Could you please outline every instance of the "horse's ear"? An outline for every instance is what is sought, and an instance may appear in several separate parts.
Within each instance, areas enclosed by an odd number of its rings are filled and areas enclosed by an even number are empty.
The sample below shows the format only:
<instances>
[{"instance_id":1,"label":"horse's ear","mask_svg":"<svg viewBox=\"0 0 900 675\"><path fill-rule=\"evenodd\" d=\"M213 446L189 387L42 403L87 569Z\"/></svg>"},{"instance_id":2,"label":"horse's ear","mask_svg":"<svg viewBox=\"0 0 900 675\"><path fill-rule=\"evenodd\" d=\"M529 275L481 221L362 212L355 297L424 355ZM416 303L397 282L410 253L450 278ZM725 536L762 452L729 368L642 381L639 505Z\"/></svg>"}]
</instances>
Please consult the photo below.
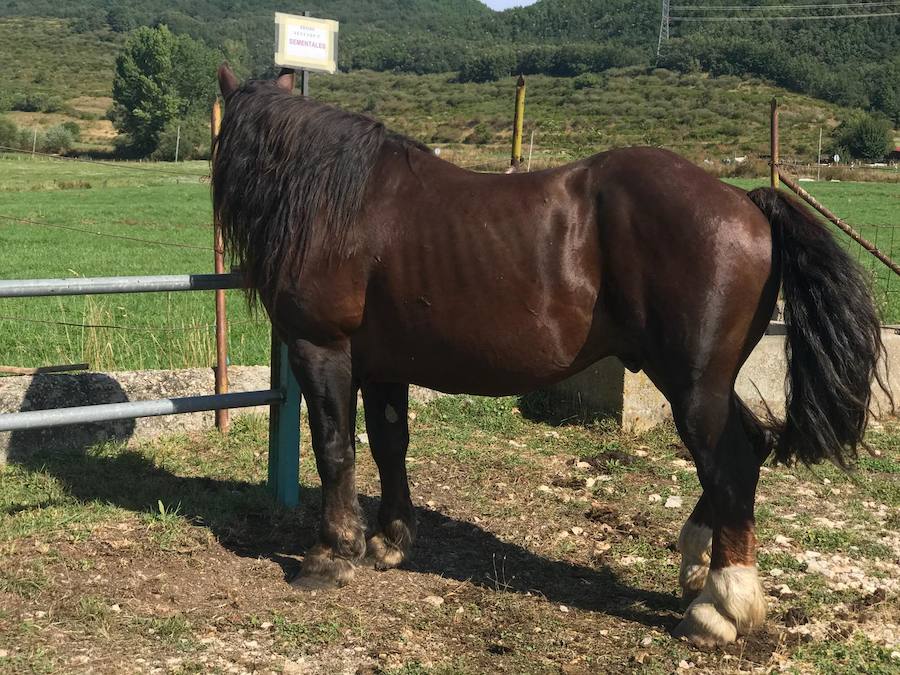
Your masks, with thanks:
<instances>
[{"instance_id":1,"label":"horse's ear","mask_svg":"<svg viewBox=\"0 0 900 675\"><path fill-rule=\"evenodd\" d=\"M240 85L237 78L226 63L223 63L218 70L218 79L220 90L224 98L226 98L236 90L238 89Z\"/></svg>"},{"instance_id":2,"label":"horse's ear","mask_svg":"<svg viewBox=\"0 0 900 675\"><path fill-rule=\"evenodd\" d=\"M283 68L276 80L276 85L285 91L292 92L295 86L295 72L293 69Z\"/></svg>"}]
</instances>

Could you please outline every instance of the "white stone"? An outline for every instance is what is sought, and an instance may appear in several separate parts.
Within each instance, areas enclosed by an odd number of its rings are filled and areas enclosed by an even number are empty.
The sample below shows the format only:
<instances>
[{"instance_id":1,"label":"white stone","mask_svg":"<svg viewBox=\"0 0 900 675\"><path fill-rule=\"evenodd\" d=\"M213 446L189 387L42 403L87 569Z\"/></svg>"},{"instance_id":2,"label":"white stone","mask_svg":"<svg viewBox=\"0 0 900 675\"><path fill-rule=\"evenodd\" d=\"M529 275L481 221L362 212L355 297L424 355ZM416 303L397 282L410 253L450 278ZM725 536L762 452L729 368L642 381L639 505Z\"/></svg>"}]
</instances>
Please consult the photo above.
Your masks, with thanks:
<instances>
[{"instance_id":1,"label":"white stone","mask_svg":"<svg viewBox=\"0 0 900 675\"><path fill-rule=\"evenodd\" d=\"M566 605L560 605L559 608L560 611L564 613L569 613L570 610L569 609Z\"/></svg>"},{"instance_id":2,"label":"white stone","mask_svg":"<svg viewBox=\"0 0 900 675\"><path fill-rule=\"evenodd\" d=\"M649 495L648 500L651 503L657 503L662 501L662 499L661 495L657 494L653 494Z\"/></svg>"},{"instance_id":3,"label":"white stone","mask_svg":"<svg viewBox=\"0 0 900 675\"><path fill-rule=\"evenodd\" d=\"M368 436L367 433L359 433L356 438L357 442L358 442L362 444L368 444L369 442Z\"/></svg>"},{"instance_id":4,"label":"white stone","mask_svg":"<svg viewBox=\"0 0 900 675\"><path fill-rule=\"evenodd\" d=\"M433 595L431 596L427 596L424 600L425 603L435 607L438 607L444 604L444 598L437 596Z\"/></svg>"},{"instance_id":5,"label":"white stone","mask_svg":"<svg viewBox=\"0 0 900 675\"><path fill-rule=\"evenodd\" d=\"M673 495L668 497L664 505L665 508L669 508L674 509L682 507L683 501L681 496Z\"/></svg>"}]
</instances>

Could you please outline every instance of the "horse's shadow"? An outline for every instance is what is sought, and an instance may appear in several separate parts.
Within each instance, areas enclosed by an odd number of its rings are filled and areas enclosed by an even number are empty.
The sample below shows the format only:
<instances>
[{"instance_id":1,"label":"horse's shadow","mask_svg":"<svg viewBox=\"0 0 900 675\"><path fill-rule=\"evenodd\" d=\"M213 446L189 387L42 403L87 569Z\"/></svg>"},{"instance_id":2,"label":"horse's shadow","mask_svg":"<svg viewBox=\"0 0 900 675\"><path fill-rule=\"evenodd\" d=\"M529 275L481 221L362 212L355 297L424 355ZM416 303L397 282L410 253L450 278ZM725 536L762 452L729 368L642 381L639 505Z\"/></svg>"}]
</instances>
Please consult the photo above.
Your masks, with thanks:
<instances>
[{"instance_id":1,"label":"horse's shadow","mask_svg":"<svg viewBox=\"0 0 900 675\"><path fill-rule=\"evenodd\" d=\"M264 485L251 482L176 475L133 450L98 451L95 446L75 443L65 450L43 448L35 449L33 432L12 435L8 454L10 461L35 471L47 472L61 483L70 496L84 502L107 503L142 514L157 514L160 502L194 524L208 528L225 548L239 556L268 558L281 566L286 582L299 571L298 557L314 544L322 494L317 486L301 489L301 508L289 512L274 505ZM678 602L673 595L633 588L620 581L614 570L604 565L594 568L544 557L513 543L506 542L475 524L451 518L437 511L418 508L419 535L411 560L404 565L406 571L435 574L503 592L530 593L556 603L615 616L659 628L672 628L677 620ZM361 495L361 503L370 523L374 521L378 499ZM4 509L7 514L48 505L10 505ZM121 425L111 439L125 441ZM83 436L73 431L69 438L77 439Z\"/></svg>"}]
</instances>

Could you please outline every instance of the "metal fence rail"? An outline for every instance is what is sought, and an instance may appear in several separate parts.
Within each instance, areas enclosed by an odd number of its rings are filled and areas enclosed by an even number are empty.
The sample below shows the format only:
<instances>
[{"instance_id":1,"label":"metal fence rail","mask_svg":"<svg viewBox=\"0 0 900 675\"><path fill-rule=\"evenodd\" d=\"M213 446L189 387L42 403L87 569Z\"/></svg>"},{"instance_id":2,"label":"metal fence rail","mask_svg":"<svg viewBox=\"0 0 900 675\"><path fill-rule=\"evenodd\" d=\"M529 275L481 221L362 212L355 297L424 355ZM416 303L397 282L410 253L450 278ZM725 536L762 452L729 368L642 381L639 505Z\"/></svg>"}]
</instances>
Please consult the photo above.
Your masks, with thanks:
<instances>
[{"instance_id":1,"label":"metal fence rail","mask_svg":"<svg viewBox=\"0 0 900 675\"><path fill-rule=\"evenodd\" d=\"M273 337L271 357L271 390L107 404L0 414L0 432L5 432L64 426L68 425L266 405L270 405L269 446L269 488L278 502L285 506L296 506L299 500L300 389L288 366L287 348ZM214 274L23 280L0 280L0 298L40 297L122 293L201 291L232 289L243 287L240 273Z\"/></svg>"},{"instance_id":2,"label":"metal fence rail","mask_svg":"<svg viewBox=\"0 0 900 675\"><path fill-rule=\"evenodd\" d=\"M138 401L12 413L0 415L0 432L49 428L76 424L93 423L127 419L209 411L224 408L243 408L264 405L275 405L283 403L285 399L284 392L273 390L236 392L226 394L173 398L149 401Z\"/></svg>"},{"instance_id":3,"label":"metal fence rail","mask_svg":"<svg viewBox=\"0 0 900 675\"><path fill-rule=\"evenodd\" d=\"M0 280L0 298L36 297L154 292L203 291L242 288L242 281L240 273L220 274L106 277L96 278L43 279L27 280Z\"/></svg>"}]
</instances>

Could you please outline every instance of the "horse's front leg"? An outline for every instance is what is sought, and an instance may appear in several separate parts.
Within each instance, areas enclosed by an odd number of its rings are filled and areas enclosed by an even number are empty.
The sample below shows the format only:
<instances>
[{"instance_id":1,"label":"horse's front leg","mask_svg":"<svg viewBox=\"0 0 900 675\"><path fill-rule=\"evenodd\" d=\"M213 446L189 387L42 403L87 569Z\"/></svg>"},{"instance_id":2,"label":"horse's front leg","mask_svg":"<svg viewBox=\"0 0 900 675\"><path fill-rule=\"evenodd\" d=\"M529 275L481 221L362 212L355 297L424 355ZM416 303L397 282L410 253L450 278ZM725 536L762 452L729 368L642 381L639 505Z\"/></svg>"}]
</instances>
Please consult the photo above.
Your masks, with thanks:
<instances>
[{"instance_id":1,"label":"horse's front leg","mask_svg":"<svg viewBox=\"0 0 900 675\"><path fill-rule=\"evenodd\" d=\"M323 348L298 340L289 347L291 365L300 384L307 404L312 443L322 487L322 514L319 541L306 554L299 576L291 583L296 587L311 589L347 585L354 576L354 564L362 558L366 549L363 523L355 483L355 457L354 436L357 388L353 380L349 343L338 344Z\"/></svg>"}]
</instances>

